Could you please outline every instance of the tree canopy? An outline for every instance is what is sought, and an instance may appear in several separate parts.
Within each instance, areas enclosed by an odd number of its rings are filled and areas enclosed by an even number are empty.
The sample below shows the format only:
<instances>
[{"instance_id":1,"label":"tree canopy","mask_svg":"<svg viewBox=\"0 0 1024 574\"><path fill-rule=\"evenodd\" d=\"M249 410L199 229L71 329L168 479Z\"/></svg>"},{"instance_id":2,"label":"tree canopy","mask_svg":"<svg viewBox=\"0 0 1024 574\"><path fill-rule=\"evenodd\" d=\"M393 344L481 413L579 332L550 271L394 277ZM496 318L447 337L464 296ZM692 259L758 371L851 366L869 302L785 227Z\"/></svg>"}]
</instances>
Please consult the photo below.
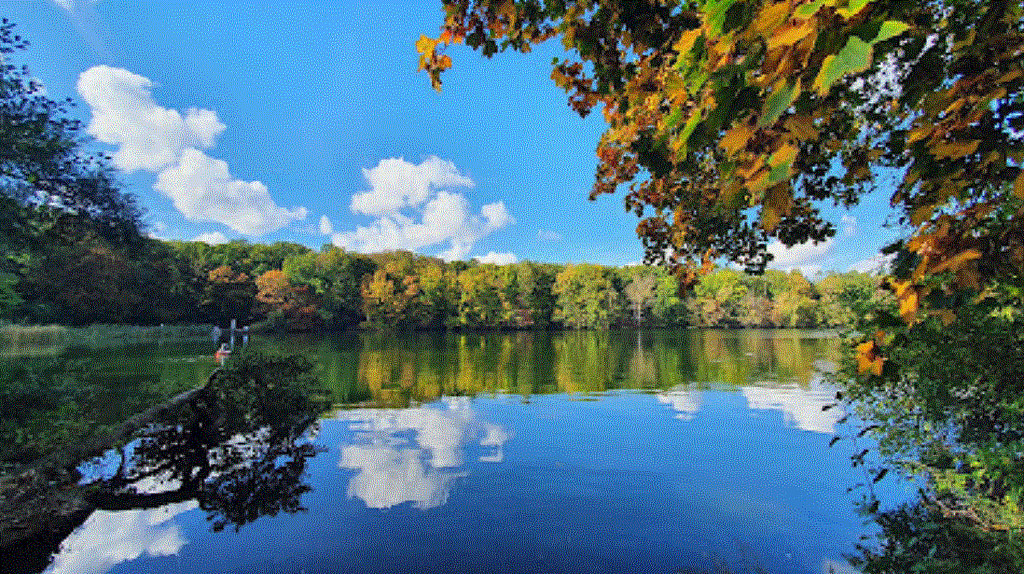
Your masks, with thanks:
<instances>
[{"instance_id":1,"label":"tree canopy","mask_svg":"<svg viewBox=\"0 0 1024 574\"><path fill-rule=\"evenodd\" d=\"M508 49L527 52L536 44L558 36L570 56L553 61L552 79L568 93L570 107L584 116L600 105L609 127L597 145L598 163L592 197L628 186L624 205L642 218L636 230L645 245L647 262L667 262L688 282L721 257L760 271L771 258L766 245L774 238L789 246L835 235L835 227L820 214L826 204L853 206L867 192L891 180L891 201L898 222L908 227L907 239L887 249L899 253L893 283L904 318L913 322L925 297L934 307L951 307L958 293L980 291L994 278L1020 280L1024 266L1024 232L1020 218L1024 197L1024 68L1024 8L1015 1L957 0L910 2L899 0L629 0L445 0L446 16L438 38L419 38L420 66L439 90L442 72L453 65L445 46L463 42L487 56Z\"/></svg>"},{"instance_id":2,"label":"tree canopy","mask_svg":"<svg viewBox=\"0 0 1024 574\"><path fill-rule=\"evenodd\" d=\"M89 155L82 133L82 122L67 115L74 102L69 99L58 101L50 99L42 85L32 77L27 67L15 64L11 59L12 54L27 48L29 43L15 32L15 25L5 18L0 23L0 194L6 219L4 232L8 236L13 232L6 226L16 226L19 218L23 224L28 215L19 211L48 209L90 220L108 235L123 238L124 234L137 235L141 213L131 196L123 193L114 181L104 155Z\"/></svg>"}]
</instances>

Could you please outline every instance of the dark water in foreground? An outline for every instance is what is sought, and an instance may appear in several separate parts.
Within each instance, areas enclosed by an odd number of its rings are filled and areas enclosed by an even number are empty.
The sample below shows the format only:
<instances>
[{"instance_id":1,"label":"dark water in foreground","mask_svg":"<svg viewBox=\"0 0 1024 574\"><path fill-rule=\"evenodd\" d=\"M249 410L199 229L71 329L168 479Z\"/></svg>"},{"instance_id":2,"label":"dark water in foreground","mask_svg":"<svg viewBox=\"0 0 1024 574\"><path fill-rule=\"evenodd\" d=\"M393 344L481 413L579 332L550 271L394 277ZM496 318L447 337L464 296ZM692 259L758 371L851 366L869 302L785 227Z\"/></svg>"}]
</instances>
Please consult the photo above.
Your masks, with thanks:
<instances>
[{"instance_id":1,"label":"dark water in foreground","mask_svg":"<svg viewBox=\"0 0 1024 574\"><path fill-rule=\"evenodd\" d=\"M681 332L370 336L255 340L250 344L276 350L301 351L316 361L319 376L344 401L299 437L241 432L209 451L210 460L230 461L204 473L202 496L141 496L139 506L97 511L64 541L47 572L90 574L108 572L306 572L398 573L519 572L544 573L623 572L716 572L722 564L734 572L815 573L850 571L843 557L866 530L846 489L865 477L848 463L852 447L846 440L828 448L842 412L821 409L833 396L818 374L834 361L839 344L826 333L803 331L686 331ZM138 492L186 491L155 472L135 485ZM98 464L94 472L107 473L111 464Z\"/></svg>"}]
</instances>

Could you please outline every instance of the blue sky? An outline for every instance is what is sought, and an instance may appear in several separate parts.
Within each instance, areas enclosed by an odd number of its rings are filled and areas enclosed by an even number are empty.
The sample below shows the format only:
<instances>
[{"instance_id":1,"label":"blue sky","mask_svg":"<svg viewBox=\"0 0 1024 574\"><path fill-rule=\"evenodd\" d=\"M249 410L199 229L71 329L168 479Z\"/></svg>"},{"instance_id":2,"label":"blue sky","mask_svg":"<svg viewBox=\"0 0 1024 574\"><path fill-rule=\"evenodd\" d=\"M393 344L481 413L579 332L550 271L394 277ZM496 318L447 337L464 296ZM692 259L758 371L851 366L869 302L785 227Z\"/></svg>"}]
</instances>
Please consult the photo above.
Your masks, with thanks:
<instances>
[{"instance_id":1,"label":"blue sky","mask_svg":"<svg viewBox=\"0 0 1024 574\"><path fill-rule=\"evenodd\" d=\"M449 259L524 260L622 265L642 260L642 248L635 235L636 217L624 211L620 195L587 200L596 163L594 150L604 126L599 113L581 120L549 77L551 57L561 52L556 41L529 54L505 54L489 60L461 46L451 50L456 67L445 74L443 92L435 92L417 66L416 39L422 34L436 36L443 14L439 1L257 2L177 2L28 0L6 4L4 12L33 46L17 56L45 86L52 98L72 97L100 147L112 154L126 188L140 198L153 234L168 239L295 241L315 248L330 242L358 251L404 248ZM888 210L886 193L877 193L852 212L830 212L841 232L827 244L799 246L787 251L774 247L779 268L841 270L864 265L894 233L880 227Z\"/></svg>"}]
</instances>

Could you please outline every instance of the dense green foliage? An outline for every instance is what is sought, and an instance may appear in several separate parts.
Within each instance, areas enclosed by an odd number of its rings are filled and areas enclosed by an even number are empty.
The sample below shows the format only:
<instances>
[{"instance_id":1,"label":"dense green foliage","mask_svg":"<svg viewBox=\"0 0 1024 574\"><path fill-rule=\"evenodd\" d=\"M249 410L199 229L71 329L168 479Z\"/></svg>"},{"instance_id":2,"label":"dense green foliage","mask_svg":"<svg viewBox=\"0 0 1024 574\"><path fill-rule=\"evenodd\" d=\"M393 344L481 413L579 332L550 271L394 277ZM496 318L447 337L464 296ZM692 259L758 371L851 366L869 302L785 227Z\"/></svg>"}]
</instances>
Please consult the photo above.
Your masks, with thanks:
<instances>
[{"instance_id":1,"label":"dense green foliage","mask_svg":"<svg viewBox=\"0 0 1024 574\"><path fill-rule=\"evenodd\" d=\"M814 284L798 272L767 271L763 276L751 276L726 267L704 277L695 290L680 296L677 280L664 268L647 266L611 267L588 264L557 265L527 262L505 265L454 262L403 252L362 255L331 246L315 251L294 243L254 244L239 240L219 245L144 239L161 259L153 261L145 254L123 269L129 284L110 281L111 263L88 265L80 259L75 276L45 292L34 290L28 277L14 285L13 292L22 302L12 308L14 318L26 321L46 320L72 324L89 321L111 323L201 322L226 326L231 319L265 328L296 331L365 327L416 330L456 328L606 328L616 326L838 327L850 325L857 309L885 296L875 276L856 272L827 275ZM138 273L157 265L174 271L154 280ZM45 306L53 312L41 318L32 311Z\"/></svg>"},{"instance_id":2,"label":"dense green foliage","mask_svg":"<svg viewBox=\"0 0 1024 574\"><path fill-rule=\"evenodd\" d=\"M915 572L1011 573L1024 570L1024 431L1024 322L1017 292L1005 288L982 302L966 305L950 323L935 317L907 326L885 310L860 323L870 334L860 348L883 346L888 350L880 368L863 367L876 358L852 351L838 383L846 400L866 425L864 432L877 441L878 461L870 466L876 477L892 469L924 479L918 500L895 509L873 509L884 533L879 547L864 546L859 564L866 573Z\"/></svg>"},{"instance_id":3,"label":"dense green foliage","mask_svg":"<svg viewBox=\"0 0 1024 574\"><path fill-rule=\"evenodd\" d=\"M14 32L14 25L5 19L0 26L0 317L40 322L51 321L79 324L99 321L118 322L150 322L163 320L171 310L183 302L176 293L181 272L167 260L168 252L163 244L145 238L141 232L141 213L132 196L123 193L113 177L106 157L91 155L81 122L68 116L72 101L52 101L26 68L13 64L12 57L29 44Z\"/></svg>"}]
</instances>

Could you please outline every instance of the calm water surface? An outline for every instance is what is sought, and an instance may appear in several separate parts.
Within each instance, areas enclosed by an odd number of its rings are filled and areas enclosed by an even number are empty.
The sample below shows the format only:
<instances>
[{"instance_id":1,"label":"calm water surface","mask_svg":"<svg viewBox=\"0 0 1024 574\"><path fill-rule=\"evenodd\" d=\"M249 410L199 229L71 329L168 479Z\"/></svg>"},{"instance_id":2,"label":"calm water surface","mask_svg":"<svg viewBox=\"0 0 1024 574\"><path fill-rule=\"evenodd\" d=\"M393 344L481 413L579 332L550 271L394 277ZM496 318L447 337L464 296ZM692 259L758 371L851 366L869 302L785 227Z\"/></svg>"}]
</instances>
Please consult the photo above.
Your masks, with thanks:
<instances>
[{"instance_id":1,"label":"calm water surface","mask_svg":"<svg viewBox=\"0 0 1024 574\"><path fill-rule=\"evenodd\" d=\"M721 564L736 572L805 573L850 572L844 558L866 529L846 490L865 476L850 466L847 440L828 448L842 412L823 409L834 393L820 380L839 350L829 333L802 331L684 331L660 332L377 335L356 334L332 338L254 339L249 345L307 354L340 403L297 437L262 432L240 433L208 450L209 460L232 462L207 471L193 498L157 473L135 485L141 503L96 511L63 543L47 572L86 574L110 572L267 572L452 573L715 572ZM161 360L193 377L187 352L177 347ZM110 464L97 463L91 472L101 476Z\"/></svg>"}]
</instances>

